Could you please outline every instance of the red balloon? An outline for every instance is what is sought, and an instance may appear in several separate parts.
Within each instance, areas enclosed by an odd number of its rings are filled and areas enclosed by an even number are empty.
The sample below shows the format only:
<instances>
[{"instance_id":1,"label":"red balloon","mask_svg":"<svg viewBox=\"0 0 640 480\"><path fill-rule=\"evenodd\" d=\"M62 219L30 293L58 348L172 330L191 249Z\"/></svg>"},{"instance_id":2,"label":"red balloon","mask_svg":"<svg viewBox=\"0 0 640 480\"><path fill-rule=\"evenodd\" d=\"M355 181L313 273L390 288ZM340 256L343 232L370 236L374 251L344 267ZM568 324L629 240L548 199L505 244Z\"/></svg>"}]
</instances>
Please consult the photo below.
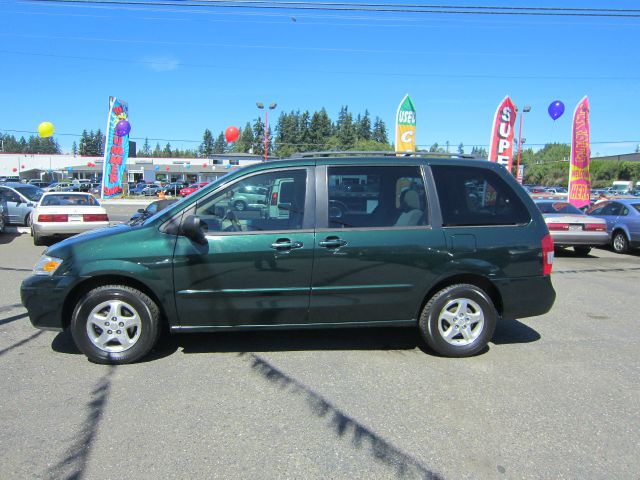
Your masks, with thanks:
<instances>
[{"instance_id":1,"label":"red balloon","mask_svg":"<svg viewBox=\"0 0 640 480\"><path fill-rule=\"evenodd\" d=\"M92 165L91 161L90 163L89 161L87 164L88 167L91 167Z\"/></svg>"},{"instance_id":2,"label":"red balloon","mask_svg":"<svg viewBox=\"0 0 640 480\"><path fill-rule=\"evenodd\" d=\"M169 171L170 169L170 168L168 165L166 168L166 171Z\"/></svg>"},{"instance_id":3,"label":"red balloon","mask_svg":"<svg viewBox=\"0 0 640 480\"><path fill-rule=\"evenodd\" d=\"M203 163L203 168L206 168L207 167L207 163Z\"/></svg>"},{"instance_id":4,"label":"red balloon","mask_svg":"<svg viewBox=\"0 0 640 480\"><path fill-rule=\"evenodd\" d=\"M239 136L240 133L238 128L234 126L231 126L226 129L225 133L225 137L228 143L229 142L234 142L238 140Z\"/></svg>"},{"instance_id":5,"label":"red balloon","mask_svg":"<svg viewBox=\"0 0 640 480\"><path fill-rule=\"evenodd\" d=\"M21 165L21 169L25 169L25 165Z\"/></svg>"},{"instance_id":6,"label":"red balloon","mask_svg":"<svg viewBox=\"0 0 640 480\"><path fill-rule=\"evenodd\" d=\"M17 172L17 168L14 167L12 170L13 172Z\"/></svg>"}]
</instances>

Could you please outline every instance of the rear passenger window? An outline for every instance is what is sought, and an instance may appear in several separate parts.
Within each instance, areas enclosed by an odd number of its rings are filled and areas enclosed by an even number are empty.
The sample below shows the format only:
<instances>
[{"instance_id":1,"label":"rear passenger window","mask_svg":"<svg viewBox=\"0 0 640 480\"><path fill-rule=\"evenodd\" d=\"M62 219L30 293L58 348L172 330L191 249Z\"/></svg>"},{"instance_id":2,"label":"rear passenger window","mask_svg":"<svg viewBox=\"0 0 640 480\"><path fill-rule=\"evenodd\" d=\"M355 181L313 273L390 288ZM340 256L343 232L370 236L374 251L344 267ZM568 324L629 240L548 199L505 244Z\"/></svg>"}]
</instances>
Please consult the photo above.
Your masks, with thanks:
<instances>
[{"instance_id":1,"label":"rear passenger window","mask_svg":"<svg viewBox=\"0 0 640 480\"><path fill-rule=\"evenodd\" d=\"M496 173L489 169L457 166L431 166L440 203L444 226L513 225L528 223L531 219L529 212L512 188Z\"/></svg>"},{"instance_id":2,"label":"rear passenger window","mask_svg":"<svg viewBox=\"0 0 640 480\"><path fill-rule=\"evenodd\" d=\"M416 166L356 166L352 167L328 167L328 208L330 228L348 228L412 227L428 225L428 214L425 190L420 168Z\"/></svg>"}]
</instances>

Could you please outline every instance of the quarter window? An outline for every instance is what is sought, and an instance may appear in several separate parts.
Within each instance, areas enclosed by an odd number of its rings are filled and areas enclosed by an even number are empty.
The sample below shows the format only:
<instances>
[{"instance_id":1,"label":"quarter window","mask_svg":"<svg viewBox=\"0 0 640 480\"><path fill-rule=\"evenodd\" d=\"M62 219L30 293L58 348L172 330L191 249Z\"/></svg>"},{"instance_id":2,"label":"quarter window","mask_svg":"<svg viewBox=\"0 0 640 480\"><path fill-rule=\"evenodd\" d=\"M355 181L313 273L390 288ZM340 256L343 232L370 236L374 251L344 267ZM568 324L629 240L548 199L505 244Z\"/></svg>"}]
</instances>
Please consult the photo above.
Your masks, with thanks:
<instances>
[{"instance_id":1,"label":"quarter window","mask_svg":"<svg viewBox=\"0 0 640 480\"><path fill-rule=\"evenodd\" d=\"M196 208L196 214L209 232L284 231L302 229L305 209L306 181L306 171L302 169L265 173L251 176L232 185L199 202Z\"/></svg>"},{"instance_id":2,"label":"quarter window","mask_svg":"<svg viewBox=\"0 0 640 480\"><path fill-rule=\"evenodd\" d=\"M489 169L457 166L439 166L431 166L433 173L443 218L443 225L448 226L514 225L528 223L531 219L529 212L512 188L496 173Z\"/></svg>"},{"instance_id":3,"label":"quarter window","mask_svg":"<svg viewBox=\"0 0 640 480\"><path fill-rule=\"evenodd\" d=\"M330 228L370 228L393 227L403 228L428 225L428 215L425 189L420 169L416 166L356 166L352 167L328 167L328 211Z\"/></svg>"}]
</instances>

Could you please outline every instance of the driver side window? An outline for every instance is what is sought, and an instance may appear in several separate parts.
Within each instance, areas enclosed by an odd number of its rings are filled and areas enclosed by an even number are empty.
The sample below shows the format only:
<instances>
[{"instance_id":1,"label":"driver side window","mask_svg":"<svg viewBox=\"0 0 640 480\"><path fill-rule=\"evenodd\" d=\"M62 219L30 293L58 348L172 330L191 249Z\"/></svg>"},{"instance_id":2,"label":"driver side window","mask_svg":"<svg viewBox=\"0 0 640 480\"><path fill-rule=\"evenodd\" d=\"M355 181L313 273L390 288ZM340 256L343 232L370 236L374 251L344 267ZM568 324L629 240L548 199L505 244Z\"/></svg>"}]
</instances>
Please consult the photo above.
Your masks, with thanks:
<instances>
[{"instance_id":1,"label":"driver side window","mask_svg":"<svg viewBox=\"0 0 640 480\"><path fill-rule=\"evenodd\" d=\"M196 213L205 229L209 232L281 231L302 229L305 210L306 182L306 171L301 169L263 173L244 178L197 203Z\"/></svg>"}]
</instances>

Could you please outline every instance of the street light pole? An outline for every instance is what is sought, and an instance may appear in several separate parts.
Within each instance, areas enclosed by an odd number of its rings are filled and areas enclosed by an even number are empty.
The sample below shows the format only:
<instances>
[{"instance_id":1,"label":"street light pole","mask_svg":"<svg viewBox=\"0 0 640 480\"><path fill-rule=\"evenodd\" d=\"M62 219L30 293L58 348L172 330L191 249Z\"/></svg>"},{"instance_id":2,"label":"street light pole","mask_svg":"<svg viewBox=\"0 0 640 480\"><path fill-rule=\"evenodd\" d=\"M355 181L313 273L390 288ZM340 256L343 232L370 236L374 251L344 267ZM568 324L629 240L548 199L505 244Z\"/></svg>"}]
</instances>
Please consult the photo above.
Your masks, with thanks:
<instances>
[{"instance_id":1,"label":"street light pole","mask_svg":"<svg viewBox=\"0 0 640 480\"><path fill-rule=\"evenodd\" d=\"M268 159L268 148L269 144L268 129L268 111L276 108L278 104L274 103L270 103L267 110L262 102L256 102L256 106L260 109L265 109L265 118L264 135L264 161L266 162Z\"/></svg>"},{"instance_id":2,"label":"street light pole","mask_svg":"<svg viewBox=\"0 0 640 480\"><path fill-rule=\"evenodd\" d=\"M531 111L531 106L524 106L522 114L520 117L519 131L518 142L517 163L516 168L516 177L519 183L523 184L523 178L520 173L520 166L522 139L522 127L524 114Z\"/></svg>"}]
</instances>

